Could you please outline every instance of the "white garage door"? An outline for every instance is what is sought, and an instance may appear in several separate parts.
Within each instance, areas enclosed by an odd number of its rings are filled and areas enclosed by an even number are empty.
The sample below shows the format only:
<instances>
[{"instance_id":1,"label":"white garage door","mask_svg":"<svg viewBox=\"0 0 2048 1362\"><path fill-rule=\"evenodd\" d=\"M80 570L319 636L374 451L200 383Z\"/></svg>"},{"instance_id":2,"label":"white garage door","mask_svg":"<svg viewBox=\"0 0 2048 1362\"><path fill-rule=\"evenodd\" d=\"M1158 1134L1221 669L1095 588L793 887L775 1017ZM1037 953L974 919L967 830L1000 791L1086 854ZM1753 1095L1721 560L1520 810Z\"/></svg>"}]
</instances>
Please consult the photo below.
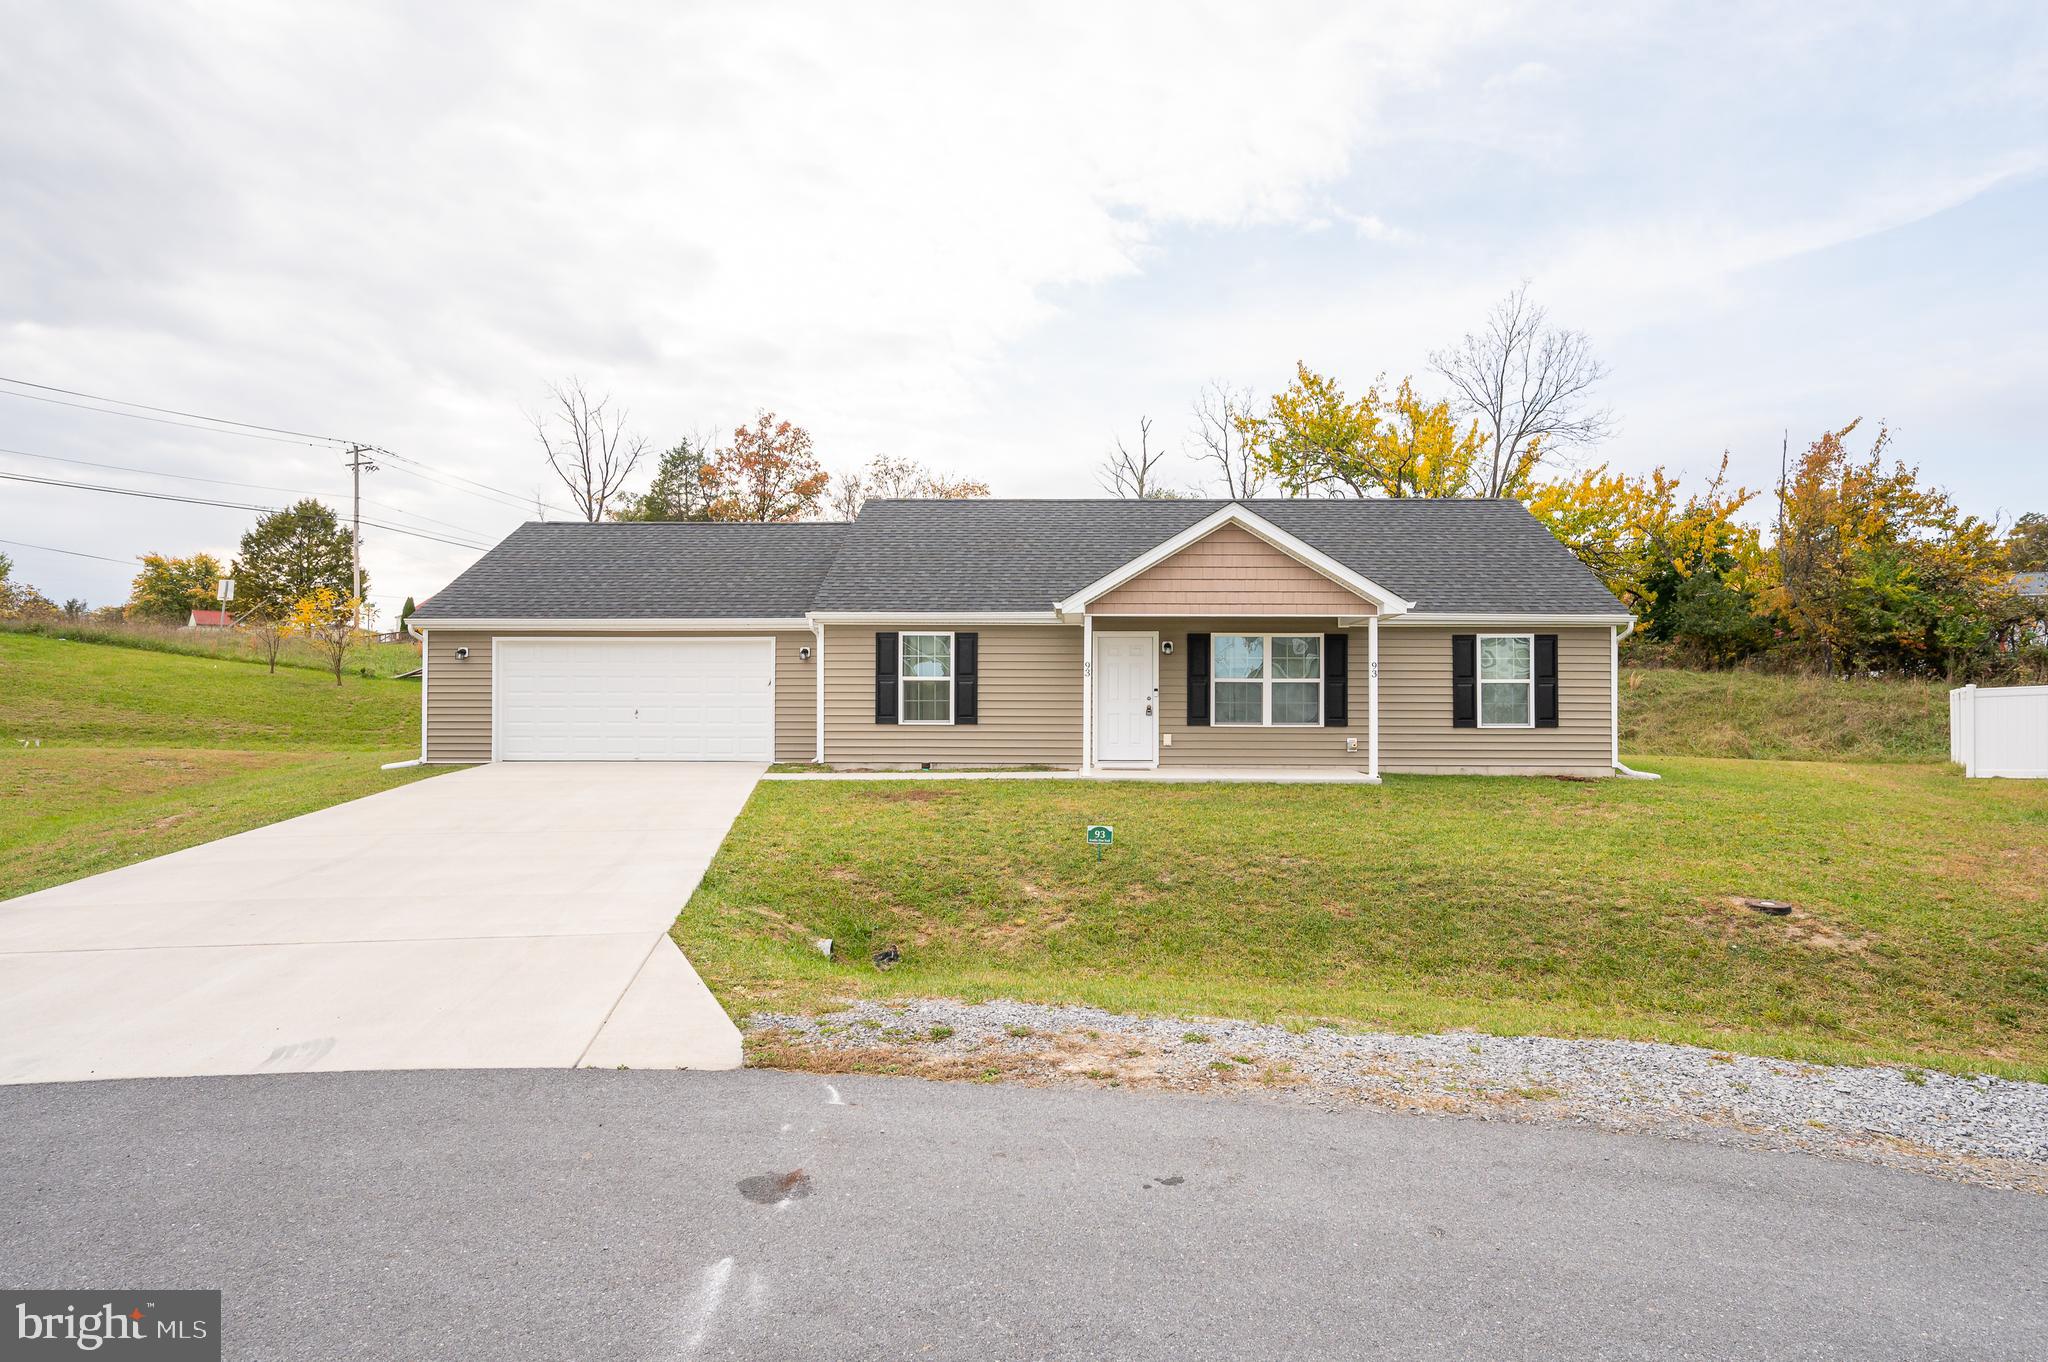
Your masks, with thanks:
<instances>
[{"instance_id":1,"label":"white garage door","mask_svg":"<svg viewBox=\"0 0 2048 1362\"><path fill-rule=\"evenodd\" d=\"M499 639L494 642L495 749L498 760L617 761L773 760L773 640L762 638L709 638L705 639Z\"/></svg>"}]
</instances>

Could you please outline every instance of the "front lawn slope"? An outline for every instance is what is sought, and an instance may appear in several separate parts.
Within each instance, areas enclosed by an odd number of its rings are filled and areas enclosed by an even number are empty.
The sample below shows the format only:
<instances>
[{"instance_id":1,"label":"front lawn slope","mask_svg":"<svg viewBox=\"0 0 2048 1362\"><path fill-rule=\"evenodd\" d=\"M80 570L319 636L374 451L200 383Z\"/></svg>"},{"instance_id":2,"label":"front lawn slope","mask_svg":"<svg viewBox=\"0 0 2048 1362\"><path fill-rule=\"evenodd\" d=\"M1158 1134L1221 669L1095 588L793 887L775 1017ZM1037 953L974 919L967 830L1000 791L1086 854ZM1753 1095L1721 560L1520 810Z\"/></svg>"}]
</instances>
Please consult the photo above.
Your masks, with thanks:
<instances>
[{"instance_id":1,"label":"front lawn slope","mask_svg":"<svg viewBox=\"0 0 2048 1362\"><path fill-rule=\"evenodd\" d=\"M1737 671L1709 672L1659 668L1623 668L1620 700L1622 753L1778 760L1941 762L1948 758L1948 686L1934 681L1881 678L1830 678Z\"/></svg>"},{"instance_id":2,"label":"front lawn slope","mask_svg":"<svg viewBox=\"0 0 2048 1362\"><path fill-rule=\"evenodd\" d=\"M428 774L419 768L386 773L380 764L417 754L419 689L415 683L350 677L338 688L330 678L297 668L270 674L242 663L0 632L0 900L355 798ZM366 875L399 869L365 866Z\"/></svg>"},{"instance_id":3,"label":"front lawn slope","mask_svg":"<svg viewBox=\"0 0 2048 1362\"><path fill-rule=\"evenodd\" d=\"M1944 767L1656 759L1663 782L1394 777L1384 787L1097 784L1026 781L762 784L676 927L677 940L734 1012L821 1007L838 998L930 995L1087 1003L1122 1010L1339 1023L1353 1028L1637 1037L1839 1062L1891 1061L2048 1079L2048 784L1964 781ZM1116 846L1098 865L1082 840L1089 822L1114 824ZM1790 901L1796 911L1777 918L1731 902L1738 895ZM900 950L903 962L883 973L868 961L883 946ZM833 938L837 959L823 959L811 939Z\"/></svg>"}]
</instances>

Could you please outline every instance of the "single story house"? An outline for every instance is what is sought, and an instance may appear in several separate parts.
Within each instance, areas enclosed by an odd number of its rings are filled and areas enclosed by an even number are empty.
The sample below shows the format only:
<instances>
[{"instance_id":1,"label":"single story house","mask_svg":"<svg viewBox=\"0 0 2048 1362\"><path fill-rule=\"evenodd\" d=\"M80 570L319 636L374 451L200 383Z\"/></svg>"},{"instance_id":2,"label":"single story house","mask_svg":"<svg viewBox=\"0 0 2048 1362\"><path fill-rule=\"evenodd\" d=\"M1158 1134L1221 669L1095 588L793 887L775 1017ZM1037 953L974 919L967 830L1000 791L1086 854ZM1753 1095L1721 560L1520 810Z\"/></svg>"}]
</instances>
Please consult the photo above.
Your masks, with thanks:
<instances>
[{"instance_id":1,"label":"single story house","mask_svg":"<svg viewBox=\"0 0 2048 1362\"><path fill-rule=\"evenodd\" d=\"M233 618L231 613L223 609L194 609L189 611L186 629L213 628L219 629L233 627Z\"/></svg>"},{"instance_id":2,"label":"single story house","mask_svg":"<svg viewBox=\"0 0 2048 1362\"><path fill-rule=\"evenodd\" d=\"M1074 769L1320 768L1370 780L1382 772L1607 775L1617 770L1618 646L1631 615L1522 504L1509 500L979 500L869 501L852 524L538 523L523 525L410 617L424 644L422 759L433 764L531 760L771 760L863 769L1024 765Z\"/></svg>"}]
</instances>

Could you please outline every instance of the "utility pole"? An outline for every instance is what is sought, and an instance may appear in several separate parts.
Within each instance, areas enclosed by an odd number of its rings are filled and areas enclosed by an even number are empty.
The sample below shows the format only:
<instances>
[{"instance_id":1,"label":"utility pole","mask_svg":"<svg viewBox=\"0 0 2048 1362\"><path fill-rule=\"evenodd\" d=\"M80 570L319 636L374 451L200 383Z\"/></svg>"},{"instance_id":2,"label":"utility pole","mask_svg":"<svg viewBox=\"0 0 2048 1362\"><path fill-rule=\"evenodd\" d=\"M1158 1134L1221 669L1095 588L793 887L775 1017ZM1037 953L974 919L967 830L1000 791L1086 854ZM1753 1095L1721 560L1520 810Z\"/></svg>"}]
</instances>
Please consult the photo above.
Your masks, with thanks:
<instances>
[{"instance_id":1,"label":"utility pole","mask_svg":"<svg viewBox=\"0 0 2048 1362\"><path fill-rule=\"evenodd\" d=\"M357 444L351 444L348 450L349 460L348 466L352 474L353 501L352 520L352 594L354 613L354 627L360 631L362 625L362 599L360 514L361 506L361 477L363 473L377 471L378 465L369 459L370 448Z\"/></svg>"}]
</instances>

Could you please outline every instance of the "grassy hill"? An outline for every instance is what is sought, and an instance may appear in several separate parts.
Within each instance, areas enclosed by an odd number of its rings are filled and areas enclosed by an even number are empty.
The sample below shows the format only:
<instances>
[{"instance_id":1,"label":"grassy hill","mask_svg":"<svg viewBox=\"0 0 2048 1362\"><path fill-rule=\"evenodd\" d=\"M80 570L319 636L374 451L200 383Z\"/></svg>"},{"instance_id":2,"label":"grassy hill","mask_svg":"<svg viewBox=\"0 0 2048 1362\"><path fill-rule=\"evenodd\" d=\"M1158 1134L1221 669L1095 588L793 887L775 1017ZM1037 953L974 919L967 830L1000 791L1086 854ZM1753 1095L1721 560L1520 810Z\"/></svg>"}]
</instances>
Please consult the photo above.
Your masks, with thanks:
<instances>
[{"instance_id":1,"label":"grassy hill","mask_svg":"<svg viewBox=\"0 0 2048 1362\"><path fill-rule=\"evenodd\" d=\"M419 770L383 772L381 763L417 755L419 687L416 682L350 677L338 688L329 677L303 668L283 668L275 675L248 663L65 640L28 633L0 632L0 899L351 799L422 776Z\"/></svg>"},{"instance_id":2,"label":"grassy hill","mask_svg":"<svg viewBox=\"0 0 2048 1362\"><path fill-rule=\"evenodd\" d=\"M1939 682L1773 675L1750 672L1708 672L1623 667L1621 748L1624 754L1847 762L1946 762L1948 753L1946 685Z\"/></svg>"}]
</instances>

